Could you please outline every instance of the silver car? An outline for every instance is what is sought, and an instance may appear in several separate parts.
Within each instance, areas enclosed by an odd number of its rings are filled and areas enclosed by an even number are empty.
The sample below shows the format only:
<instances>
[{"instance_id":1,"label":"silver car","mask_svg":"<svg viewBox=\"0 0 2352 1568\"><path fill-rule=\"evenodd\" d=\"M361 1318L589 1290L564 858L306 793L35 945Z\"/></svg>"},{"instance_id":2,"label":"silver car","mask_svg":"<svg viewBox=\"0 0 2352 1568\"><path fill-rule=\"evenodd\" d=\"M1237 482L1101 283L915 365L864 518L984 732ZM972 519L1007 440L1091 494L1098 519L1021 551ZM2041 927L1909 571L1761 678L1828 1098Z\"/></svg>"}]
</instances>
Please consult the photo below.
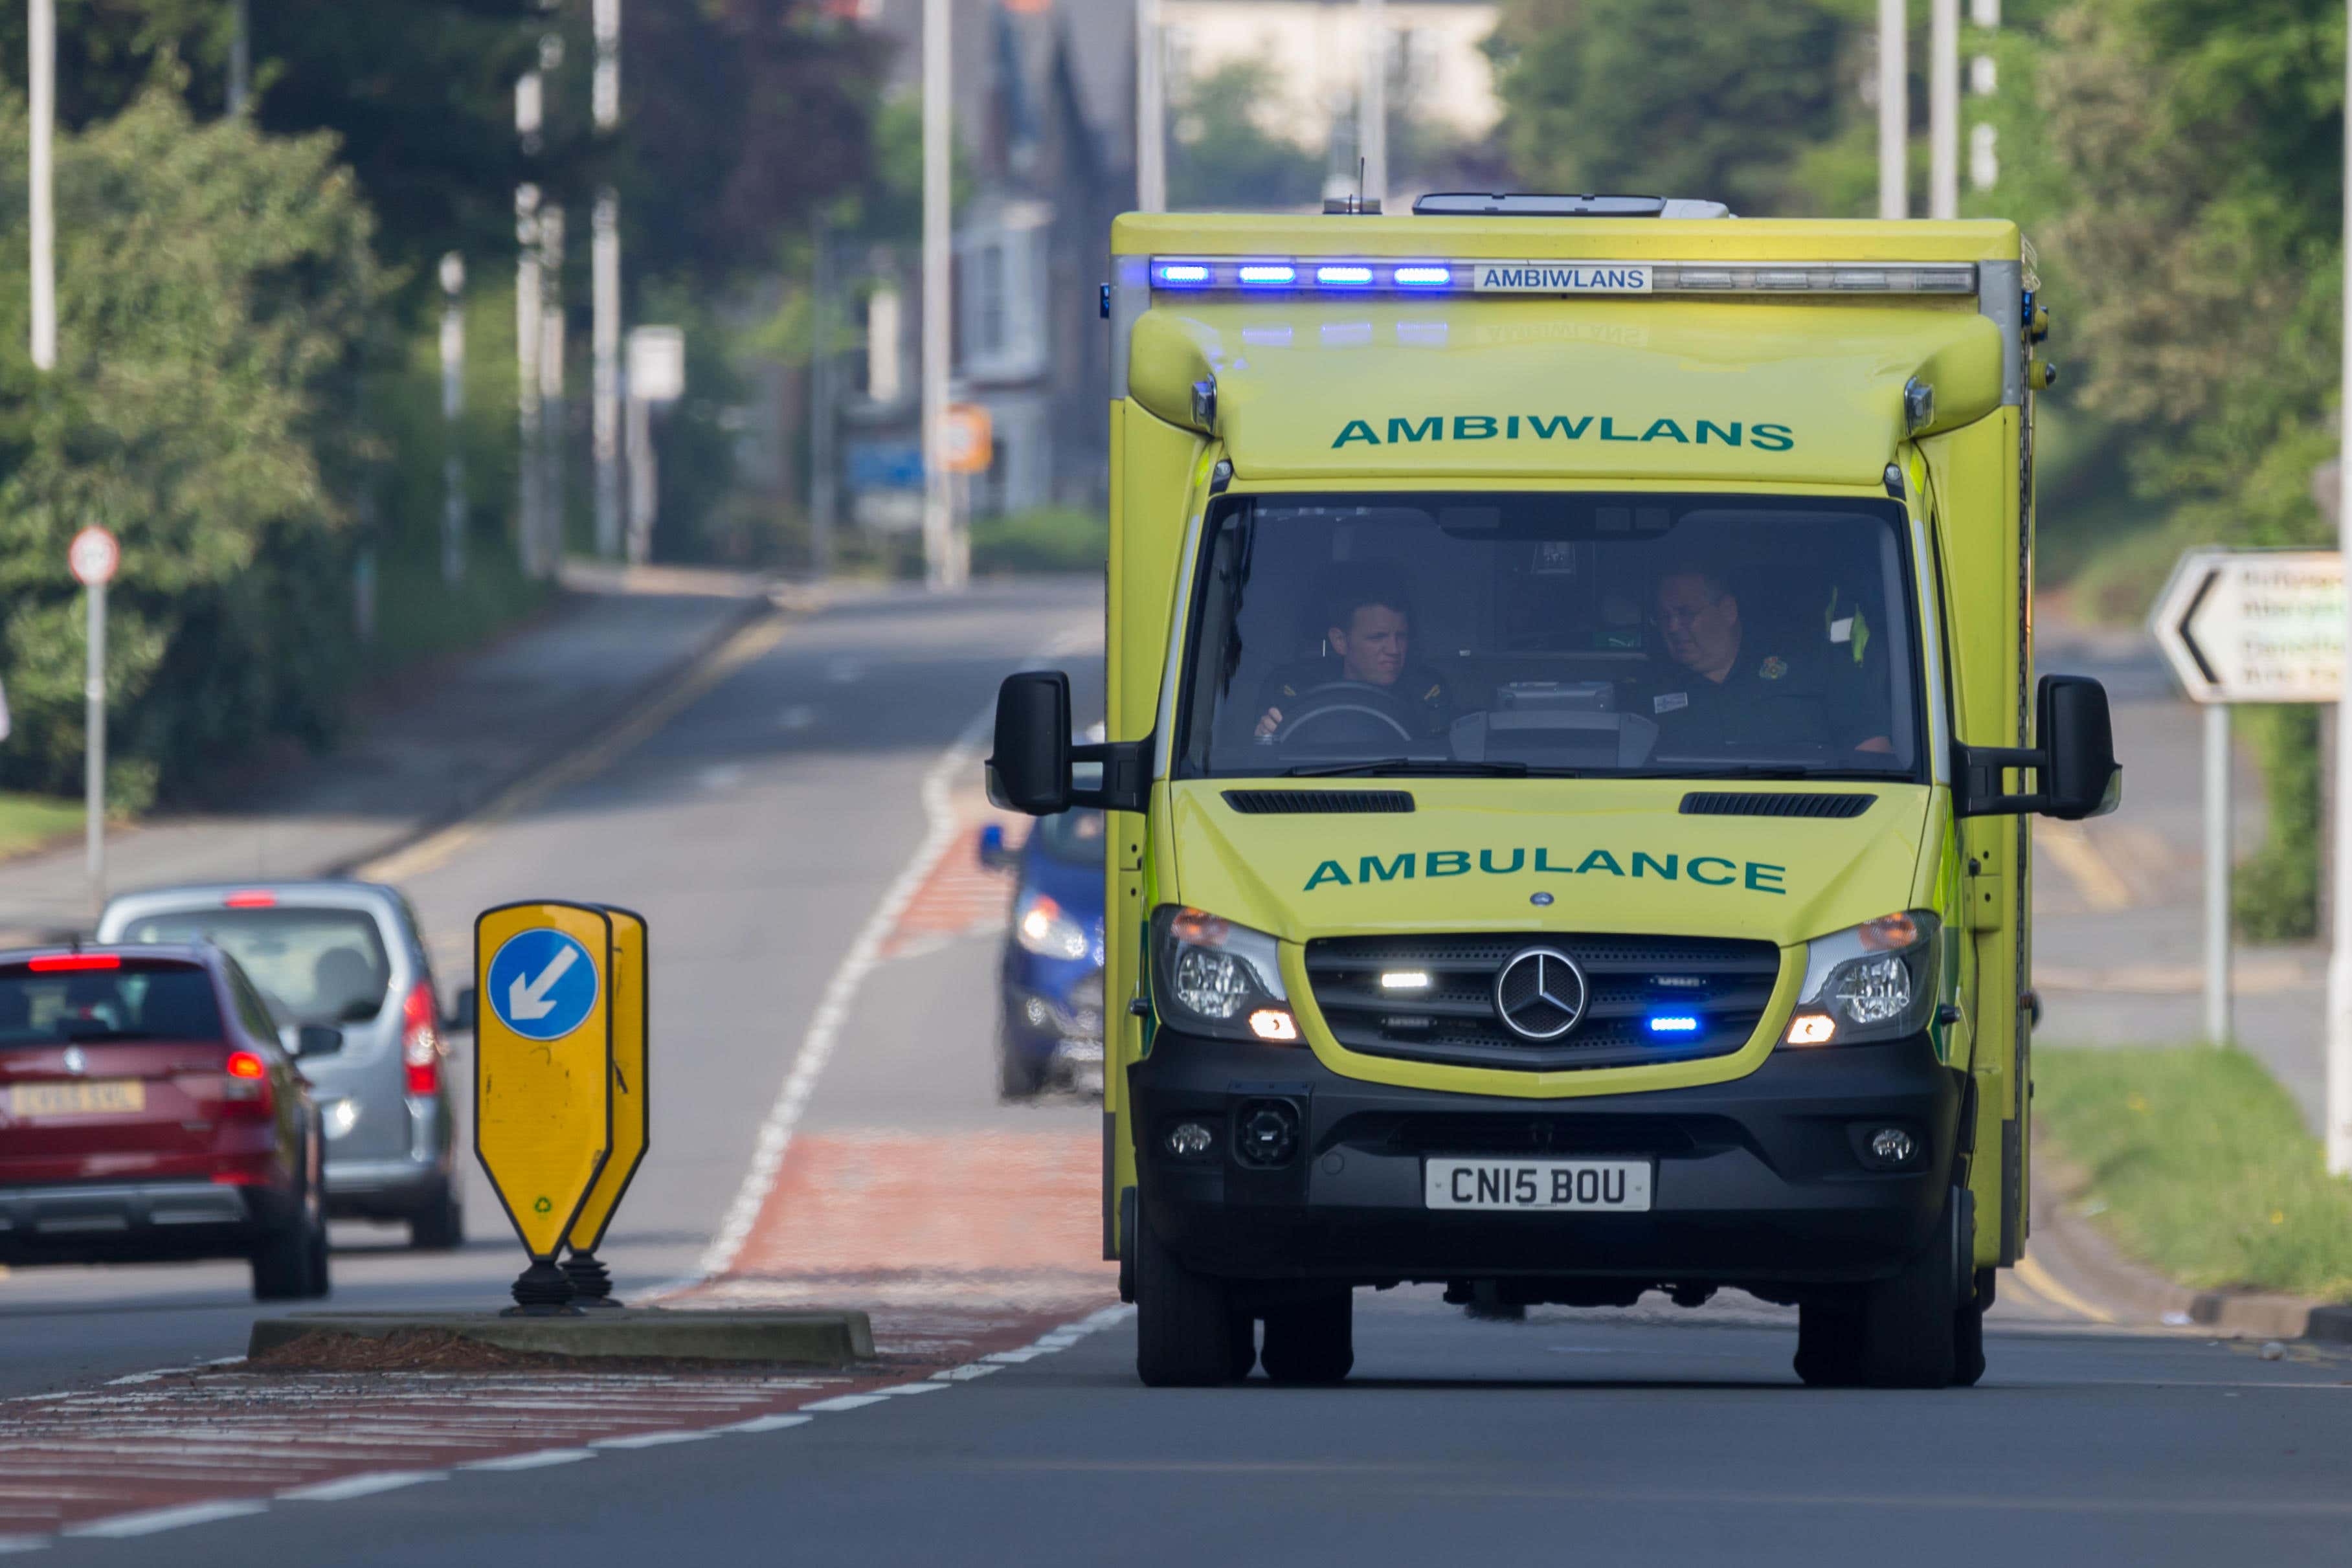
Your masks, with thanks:
<instances>
[{"instance_id":1,"label":"silver car","mask_svg":"<svg viewBox=\"0 0 2352 1568\"><path fill-rule=\"evenodd\" d=\"M416 1248L450 1249L463 1241L463 1215L454 1163L455 1133L447 1042L455 1026L443 1014L415 910L394 888L360 881L322 880L180 886L123 895L110 902L100 920L98 941L111 943L213 942L233 957L263 992L286 1036L314 1023L341 1029L342 1050L302 1059L326 1133L325 1186L330 1215L407 1222Z\"/></svg>"}]
</instances>

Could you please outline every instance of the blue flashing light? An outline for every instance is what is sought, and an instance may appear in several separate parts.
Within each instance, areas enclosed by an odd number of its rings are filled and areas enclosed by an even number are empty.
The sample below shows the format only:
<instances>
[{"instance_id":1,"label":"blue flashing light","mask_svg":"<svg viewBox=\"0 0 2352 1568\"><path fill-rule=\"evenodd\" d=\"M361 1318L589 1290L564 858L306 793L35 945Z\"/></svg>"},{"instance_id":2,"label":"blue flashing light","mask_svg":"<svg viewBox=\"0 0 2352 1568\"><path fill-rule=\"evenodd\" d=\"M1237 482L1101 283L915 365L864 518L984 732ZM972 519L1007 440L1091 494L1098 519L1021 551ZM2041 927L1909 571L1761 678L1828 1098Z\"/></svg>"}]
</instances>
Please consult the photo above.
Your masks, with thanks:
<instances>
[{"instance_id":1,"label":"blue flashing light","mask_svg":"<svg viewBox=\"0 0 2352 1568\"><path fill-rule=\"evenodd\" d=\"M1372 268L1368 266L1349 264L1319 266L1316 270L1317 282L1328 286L1356 287L1368 286L1373 281Z\"/></svg>"},{"instance_id":2,"label":"blue flashing light","mask_svg":"<svg viewBox=\"0 0 2352 1568\"><path fill-rule=\"evenodd\" d=\"M1198 286L1209 283L1212 277L1211 268L1202 263L1163 263L1157 268L1159 279L1162 284L1180 286Z\"/></svg>"},{"instance_id":3,"label":"blue flashing light","mask_svg":"<svg viewBox=\"0 0 2352 1568\"><path fill-rule=\"evenodd\" d=\"M1699 1018L1689 1015L1664 1015L1651 1017L1648 1021L1648 1028L1654 1034L1687 1034L1696 1032L1699 1026Z\"/></svg>"},{"instance_id":4,"label":"blue flashing light","mask_svg":"<svg viewBox=\"0 0 2352 1568\"><path fill-rule=\"evenodd\" d=\"M1441 266L1399 266L1393 271L1393 280L1397 286L1410 288L1441 288L1449 286L1452 280L1451 268Z\"/></svg>"},{"instance_id":5,"label":"blue flashing light","mask_svg":"<svg viewBox=\"0 0 2352 1568\"><path fill-rule=\"evenodd\" d=\"M1297 268L1290 264L1244 264L1238 268L1238 279L1241 283L1253 286L1288 285L1297 281Z\"/></svg>"}]
</instances>

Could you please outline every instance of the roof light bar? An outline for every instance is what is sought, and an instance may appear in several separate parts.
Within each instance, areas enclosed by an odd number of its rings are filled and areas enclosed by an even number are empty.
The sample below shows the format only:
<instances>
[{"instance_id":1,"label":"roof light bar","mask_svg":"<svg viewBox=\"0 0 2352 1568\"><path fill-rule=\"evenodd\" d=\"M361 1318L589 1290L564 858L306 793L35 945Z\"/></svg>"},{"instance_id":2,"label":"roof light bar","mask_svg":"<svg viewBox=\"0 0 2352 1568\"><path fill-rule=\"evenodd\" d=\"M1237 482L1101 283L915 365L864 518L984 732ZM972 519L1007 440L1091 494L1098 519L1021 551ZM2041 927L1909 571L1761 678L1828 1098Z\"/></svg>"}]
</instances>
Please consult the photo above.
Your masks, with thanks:
<instances>
[{"instance_id":1,"label":"roof light bar","mask_svg":"<svg viewBox=\"0 0 2352 1568\"><path fill-rule=\"evenodd\" d=\"M1379 258L1158 257L1148 267L1154 287L1183 290L1290 289L1309 293L1326 290L1559 295L1858 294L1974 296L1979 287L1975 263L1716 262L1471 259L1388 261Z\"/></svg>"}]
</instances>

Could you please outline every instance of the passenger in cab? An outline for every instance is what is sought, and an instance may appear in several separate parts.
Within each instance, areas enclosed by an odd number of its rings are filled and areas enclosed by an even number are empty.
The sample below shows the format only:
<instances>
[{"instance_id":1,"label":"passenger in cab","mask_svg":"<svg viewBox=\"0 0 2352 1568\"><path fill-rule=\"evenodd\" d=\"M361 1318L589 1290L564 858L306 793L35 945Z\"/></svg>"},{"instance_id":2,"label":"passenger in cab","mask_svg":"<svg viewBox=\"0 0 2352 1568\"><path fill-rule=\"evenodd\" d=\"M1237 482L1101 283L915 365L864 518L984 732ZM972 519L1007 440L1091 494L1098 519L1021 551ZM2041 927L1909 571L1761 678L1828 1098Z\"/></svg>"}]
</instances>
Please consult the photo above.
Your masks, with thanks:
<instances>
[{"instance_id":1,"label":"passenger in cab","mask_svg":"<svg viewBox=\"0 0 2352 1568\"><path fill-rule=\"evenodd\" d=\"M1651 694L1648 708L1660 731L1660 754L1787 756L1794 750L1820 748L1831 752L1891 753L1893 727L1887 694L1850 659L1833 659L1798 640L1780 647L1748 635L1737 596L1714 571L1696 568L1671 571L1658 582L1653 607L1669 660L1679 668Z\"/></svg>"},{"instance_id":2,"label":"passenger in cab","mask_svg":"<svg viewBox=\"0 0 2352 1568\"><path fill-rule=\"evenodd\" d=\"M1261 688L1261 715L1254 732L1261 739L1273 738L1287 721L1304 717L1318 706L1317 693L1343 681L1379 689L1400 721L1423 736L1443 733L1455 716L1443 681L1433 672L1410 663L1412 611L1402 586L1385 573L1354 575L1336 585L1327 604L1324 658L1299 661L1276 670Z\"/></svg>"}]
</instances>

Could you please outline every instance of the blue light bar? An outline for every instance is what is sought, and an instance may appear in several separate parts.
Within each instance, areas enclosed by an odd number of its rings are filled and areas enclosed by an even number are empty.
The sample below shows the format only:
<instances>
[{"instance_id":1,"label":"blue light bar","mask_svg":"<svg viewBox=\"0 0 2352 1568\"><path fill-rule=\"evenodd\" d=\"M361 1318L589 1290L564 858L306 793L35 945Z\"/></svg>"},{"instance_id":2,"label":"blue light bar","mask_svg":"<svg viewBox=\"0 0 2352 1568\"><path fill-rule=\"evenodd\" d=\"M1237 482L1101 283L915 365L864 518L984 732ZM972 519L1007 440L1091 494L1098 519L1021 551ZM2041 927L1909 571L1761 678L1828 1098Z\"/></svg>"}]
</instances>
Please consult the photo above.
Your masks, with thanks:
<instances>
[{"instance_id":1,"label":"blue light bar","mask_svg":"<svg viewBox=\"0 0 2352 1568\"><path fill-rule=\"evenodd\" d=\"M1297 280L1297 268L1286 263L1255 263L1242 265L1238 269L1238 280L1244 285L1261 286L1275 285L1290 285Z\"/></svg>"},{"instance_id":2,"label":"blue light bar","mask_svg":"<svg viewBox=\"0 0 2352 1568\"><path fill-rule=\"evenodd\" d=\"M1316 268L1316 280L1324 286L1362 287L1370 285L1373 279L1373 270L1370 266L1347 264L1320 266Z\"/></svg>"},{"instance_id":3,"label":"blue light bar","mask_svg":"<svg viewBox=\"0 0 2352 1568\"><path fill-rule=\"evenodd\" d=\"M1700 1022L1696 1016L1688 1015L1654 1016L1648 1020L1648 1029L1654 1034L1685 1034L1696 1032Z\"/></svg>"},{"instance_id":4,"label":"blue light bar","mask_svg":"<svg viewBox=\"0 0 2352 1568\"><path fill-rule=\"evenodd\" d=\"M1433 265L1402 265L1394 268L1393 280L1397 286L1408 288L1442 288L1449 286L1452 280L1452 270L1449 267Z\"/></svg>"},{"instance_id":5,"label":"blue light bar","mask_svg":"<svg viewBox=\"0 0 2352 1568\"><path fill-rule=\"evenodd\" d=\"M1178 262L1160 263L1155 269L1157 281L1167 286L1201 286L1208 284L1212 279L1212 270L1206 264Z\"/></svg>"}]
</instances>

